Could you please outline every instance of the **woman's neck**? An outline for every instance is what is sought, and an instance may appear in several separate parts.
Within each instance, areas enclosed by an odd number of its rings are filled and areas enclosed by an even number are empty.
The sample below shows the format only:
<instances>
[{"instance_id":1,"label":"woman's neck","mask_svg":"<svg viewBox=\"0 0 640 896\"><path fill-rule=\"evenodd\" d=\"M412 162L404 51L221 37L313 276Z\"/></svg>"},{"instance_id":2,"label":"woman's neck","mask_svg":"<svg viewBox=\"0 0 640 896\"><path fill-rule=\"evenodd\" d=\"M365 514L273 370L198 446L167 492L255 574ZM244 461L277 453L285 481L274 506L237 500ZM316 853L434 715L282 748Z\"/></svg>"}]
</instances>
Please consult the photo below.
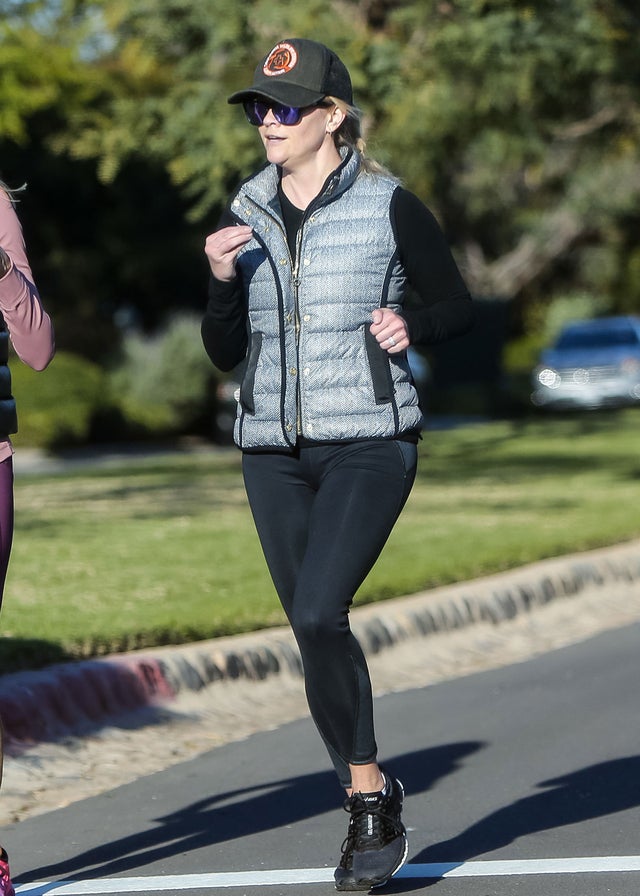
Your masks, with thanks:
<instances>
[{"instance_id":1,"label":"woman's neck","mask_svg":"<svg viewBox=\"0 0 640 896\"><path fill-rule=\"evenodd\" d=\"M326 180L341 162L341 158L337 150L323 158L318 156L305 165L294 169L282 168L282 175L281 186L286 196L293 205L304 211L320 192Z\"/></svg>"}]
</instances>

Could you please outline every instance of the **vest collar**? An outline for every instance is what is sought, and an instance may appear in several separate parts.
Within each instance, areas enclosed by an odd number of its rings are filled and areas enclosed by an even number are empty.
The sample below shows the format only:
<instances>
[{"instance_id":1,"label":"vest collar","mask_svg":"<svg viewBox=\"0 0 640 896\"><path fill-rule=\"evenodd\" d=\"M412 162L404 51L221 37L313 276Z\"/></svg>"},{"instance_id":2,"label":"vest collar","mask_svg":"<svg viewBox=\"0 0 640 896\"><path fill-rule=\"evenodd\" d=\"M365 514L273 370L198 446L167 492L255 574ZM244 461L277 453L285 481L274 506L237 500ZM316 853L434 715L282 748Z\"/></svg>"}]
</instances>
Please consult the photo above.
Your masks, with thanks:
<instances>
[{"instance_id":1,"label":"vest collar","mask_svg":"<svg viewBox=\"0 0 640 896\"><path fill-rule=\"evenodd\" d=\"M359 173L361 165L361 158L358 152L345 147L340 147L341 163L327 178L320 192L310 205L314 207L324 204L335 199L351 186ZM242 190L247 197L272 213L278 209L277 191L281 175L280 167L269 163L244 183Z\"/></svg>"}]
</instances>

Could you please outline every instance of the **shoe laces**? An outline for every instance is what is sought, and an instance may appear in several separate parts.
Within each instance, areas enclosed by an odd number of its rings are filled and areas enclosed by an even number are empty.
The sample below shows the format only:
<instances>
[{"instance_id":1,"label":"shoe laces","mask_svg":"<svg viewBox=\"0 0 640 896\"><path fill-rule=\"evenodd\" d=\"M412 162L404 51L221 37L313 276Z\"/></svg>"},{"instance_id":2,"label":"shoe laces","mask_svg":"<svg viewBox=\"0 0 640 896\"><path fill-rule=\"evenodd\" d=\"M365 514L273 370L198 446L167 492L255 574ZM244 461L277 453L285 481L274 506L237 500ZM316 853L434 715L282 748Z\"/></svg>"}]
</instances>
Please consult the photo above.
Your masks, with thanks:
<instances>
[{"instance_id":1,"label":"shoe laces","mask_svg":"<svg viewBox=\"0 0 640 896\"><path fill-rule=\"evenodd\" d=\"M359 847L377 841L383 846L396 837L404 833L404 827L397 817L384 810L390 803L390 799L382 798L377 801L368 803L360 794L354 794L345 801L344 808L351 815L346 838L342 846L342 862L348 869L354 851Z\"/></svg>"}]
</instances>

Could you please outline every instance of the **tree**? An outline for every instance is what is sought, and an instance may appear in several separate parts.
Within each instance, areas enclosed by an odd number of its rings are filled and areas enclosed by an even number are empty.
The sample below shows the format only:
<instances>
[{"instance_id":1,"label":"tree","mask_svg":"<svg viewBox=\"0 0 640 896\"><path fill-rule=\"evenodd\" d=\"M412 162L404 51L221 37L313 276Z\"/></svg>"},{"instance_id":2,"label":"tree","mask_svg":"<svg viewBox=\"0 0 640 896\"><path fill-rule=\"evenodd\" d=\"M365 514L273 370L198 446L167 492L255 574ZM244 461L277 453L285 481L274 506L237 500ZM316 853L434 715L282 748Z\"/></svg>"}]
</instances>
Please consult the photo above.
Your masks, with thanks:
<instances>
[{"instance_id":1,"label":"tree","mask_svg":"<svg viewBox=\"0 0 640 896\"><path fill-rule=\"evenodd\" d=\"M391 15L389 34L397 49L398 69L379 111L379 130L393 166L403 165L408 182L422 195L432 197L464 261L466 275L475 293L509 298L543 291L563 280L579 288L586 286L614 294L627 261L619 251L640 196L640 161L638 157L640 64L638 18L631 4L585 0L540 0L535 4L464 0L410 5Z\"/></svg>"},{"instance_id":2,"label":"tree","mask_svg":"<svg viewBox=\"0 0 640 896\"><path fill-rule=\"evenodd\" d=\"M126 317L144 329L154 329L174 307L201 309L206 297L206 266L202 251L201 225L190 225L186 220L188 201L170 181L166 165L147 159L141 150L122 157L118 170L98 179L95 159L77 150L66 137L74 122L101 119L103 137L108 137L111 104L129 88L115 67L105 64L110 37L101 24L100 9L89 4L38 2L4 2L0 9L5 14L0 24L0 177L15 187L26 181L29 188L19 196L18 212L23 223L36 279L48 308L54 316L58 346L102 362L117 350L120 338L119 322Z\"/></svg>"},{"instance_id":3,"label":"tree","mask_svg":"<svg viewBox=\"0 0 640 896\"><path fill-rule=\"evenodd\" d=\"M335 46L352 70L356 92L383 158L435 209L453 242L474 293L508 298L540 294L559 281L616 294L618 303L635 302L640 288L626 272L639 266L627 232L635 226L640 187L639 18L632 3L595 0L548 0L519 4L498 0L423 0L407 3L379 0L300 4L255 2L234 5L218 0L142 0L134 5L122 0L103 5L104 25L113 39L97 63L118 72L128 91L113 96L107 113L89 114L68 140L78 154L98 157L103 178L109 179L128 156L140 152L160 160L193 203L192 216L203 216L221 203L233 183L259 162L261 149L235 109L225 103L226 96L247 80L259 55L285 33L307 34Z\"/></svg>"},{"instance_id":4,"label":"tree","mask_svg":"<svg viewBox=\"0 0 640 896\"><path fill-rule=\"evenodd\" d=\"M637 248L640 126L640 17L632 0L540 0L515 4L506 0L319 0L255 0L237 5L221 0L52 0L4 3L2 62L9 46L17 56L0 76L0 136L17 147L27 134L55 158L77 165L85 185L92 165L98 176L88 191L98 196L102 216L110 219L109 200L117 202L121 231L97 227L100 243L95 252L83 245L83 258L92 257L101 278L115 276L118 294L105 304L140 308L147 323L173 301L165 287L169 262L193 271L204 233L213 228L230 188L262 161L262 148L237 107L228 106L225 97L247 81L257 60L282 36L300 34L324 41L336 49L351 69L357 102L364 108L371 147L439 216L473 293L532 305L572 291L606 296L611 309L634 308L640 298L640 252ZM145 204L153 208L153 222L174 214L175 250L169 252L171 225L156 245L144 239ZM23 52L30 40L51 52ZM156 191L172 197L167 208ZM134 217L138 225L134 232L125 225ZM105 273L97 256L109 258Z\"/></svg>"}]
</instances>

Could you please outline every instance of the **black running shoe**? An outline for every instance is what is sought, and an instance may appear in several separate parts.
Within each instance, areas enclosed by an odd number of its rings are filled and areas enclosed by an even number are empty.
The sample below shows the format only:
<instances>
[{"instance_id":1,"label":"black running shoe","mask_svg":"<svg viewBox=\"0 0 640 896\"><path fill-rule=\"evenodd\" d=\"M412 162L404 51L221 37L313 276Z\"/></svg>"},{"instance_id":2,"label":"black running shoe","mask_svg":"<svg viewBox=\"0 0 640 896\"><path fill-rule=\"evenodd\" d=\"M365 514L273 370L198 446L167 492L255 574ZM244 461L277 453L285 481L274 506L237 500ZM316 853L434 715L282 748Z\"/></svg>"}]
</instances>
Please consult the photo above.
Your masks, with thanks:
<instances>
[{"instance_id":1,"label":"black running shoe","mask_svg":"<svg viewBox=\"0 0 640 896\"><path fill-rule=\"evenodd\" d=\"M385 780L386 793L354 794L346 800L344 808L351 815L347 836L342 847L342 856L334 875L336 889L342 891L368 890L385 884L405 862L408 850L406 831L401 819L404 792L401 782L381 770Z\"/></svg>"},{"instance_id":2,"label":"black running shoe","mask_svg":"<svg viewBox=\"0 0 640 896\"><path fill-rule=\"evenodd\" d=\"M335 887L337 891L352 891L361 889L357 885L353 873L353 856L355 836L352 836L352 826L353 820L350 820L348 833L342 845L342 852L340 861L334 873ZM346 811L350 811L351 797L345 801L344 807Z\"/></svg>"}]
</instances>

